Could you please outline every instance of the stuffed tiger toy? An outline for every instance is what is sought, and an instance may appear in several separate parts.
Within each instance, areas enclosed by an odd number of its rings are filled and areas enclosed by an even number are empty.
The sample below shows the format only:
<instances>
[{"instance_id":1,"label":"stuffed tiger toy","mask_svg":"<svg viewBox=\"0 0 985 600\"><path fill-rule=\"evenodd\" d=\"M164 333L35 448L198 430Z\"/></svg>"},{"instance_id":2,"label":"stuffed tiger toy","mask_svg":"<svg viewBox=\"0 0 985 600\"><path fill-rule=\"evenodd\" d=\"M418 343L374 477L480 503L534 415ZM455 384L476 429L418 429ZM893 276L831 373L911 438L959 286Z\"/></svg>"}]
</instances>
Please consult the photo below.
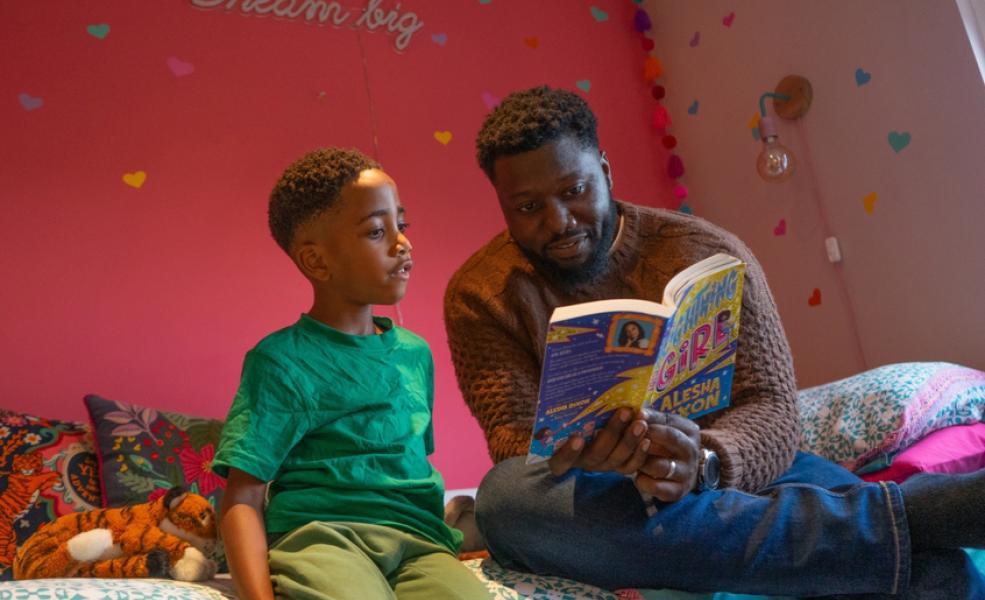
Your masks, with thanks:
<instances>
[{"instance_id":1,"label":"stuffed tiger toy","mask_svg":"<svg viewBox=\"0 0 985 600\"><path fill-rule=\"evenodd\" d=\"M120 508L107 508L65 515L42 527L26 540L18 550L14 562L14 579L70 577L168 577L184 581L199 581L211 578L217 565L208 557L214 552L217 536L217 523L213 509L205 498L174 486L165 495L151 502Z\"/></svg>"}]
</instances>

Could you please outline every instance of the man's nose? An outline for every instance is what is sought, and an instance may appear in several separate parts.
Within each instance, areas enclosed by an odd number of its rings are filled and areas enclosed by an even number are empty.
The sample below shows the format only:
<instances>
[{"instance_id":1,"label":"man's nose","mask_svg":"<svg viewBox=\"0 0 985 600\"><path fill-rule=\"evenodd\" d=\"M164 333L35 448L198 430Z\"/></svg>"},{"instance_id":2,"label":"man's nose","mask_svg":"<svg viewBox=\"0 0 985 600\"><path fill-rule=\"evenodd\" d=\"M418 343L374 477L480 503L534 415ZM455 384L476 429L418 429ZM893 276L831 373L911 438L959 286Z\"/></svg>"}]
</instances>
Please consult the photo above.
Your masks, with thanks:
<instances>
[{"instance_id":1,"label":"man's nose","mask_svg":"<svg viewBox=\"0 0 985 600\"><path fill-rule=\"evenodd\" d=\"M556 201L549 204L547 211L546 218L548 227L551 233L556 235L565 233L571 228L573 220L569 210L560 201Z\"/></svg>"}]
</instances>

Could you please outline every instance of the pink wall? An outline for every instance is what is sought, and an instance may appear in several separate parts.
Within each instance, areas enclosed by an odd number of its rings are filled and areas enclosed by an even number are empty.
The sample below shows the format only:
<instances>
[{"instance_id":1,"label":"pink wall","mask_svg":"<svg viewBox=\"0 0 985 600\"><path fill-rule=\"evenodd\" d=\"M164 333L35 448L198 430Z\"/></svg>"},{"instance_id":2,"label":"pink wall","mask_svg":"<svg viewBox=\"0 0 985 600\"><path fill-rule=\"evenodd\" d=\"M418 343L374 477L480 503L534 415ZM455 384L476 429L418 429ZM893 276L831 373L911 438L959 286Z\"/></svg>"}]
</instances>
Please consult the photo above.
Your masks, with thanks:
<instances>
[{"instance_id":1,"label":"pink wall","mask_svg":"<svg viewBox=\"0 0 985 600\"><path fill-rule=\"evenodd\" d=\"M252 2L228 2L213 10L196 9L189 0L153 3L118 0L99 2L10 0L1 5L0 195L4 209L0 225L0 316L0 406L52 417L83 418L82 395L89 392L139 404L215 417L224 416L235 389L244 352L267 332L293 322L310 302L308 287L269 237L265 223L266 195L284 167L303 152L322 145L354 146L377 156L398 182L412 228L416 265L409 293L400 308L405 325L429 339L437 362L437 452L433 460L451 487L474 487L489 464L481 434L459 397L447 351L441 315L443 287L456 266L503 226L491 190L474 162L473 141L491 96L542 83L574 89L577 81L591 81L586 96L599 114L601 137L614 166L617 195L650 205L669 204L664 151L647 126L652 100L641 76L643 55L630 23L636 5L629 1L593 0L609 17L594 19L589 1L557 0L539 2L404 0L399 7L424 23L400 52L396 35L354 26L365 1L342 2L353 15L341 28L242 13ZM127 186L124 174L145 171L142 187ZM453 136L445 146L433 134L446 130Z\"/></svg>"},{"instance_id":2,"label":"pink wall","mask_svg":"<svg viewBox=\"0 0 985 600\"><path fill-rule=\"evenodd\" d=\"M985 131L985 87L954 1L894 0L795 2L784 0L678 2L671 0L646 0L643 4L653 19L654 54L665 62L668 109L675 115L681 154L688 165L689 203L695 212L735 232L751 246L766 270L791 342L800 385L814 385L888 363L944 360L984 369L982 299L985 295L985 262L982 250ZM749 122L758 112L758 98L791 72L807 77L813 83L814 103L802 120L778 122L780 141L790 148L800 163L792 178L784 184L768 184L757 177L754 163L762 144L753 137ZM839 239L844 260L835 266L827 261L823 240L830 235ZM910 135L910 144L894 149L889 142L891 132ZM820 290L820 303L809 303L815 288ZM685 112L697 100L699 109L693 116Z\"/></svg>"}]
</instances>

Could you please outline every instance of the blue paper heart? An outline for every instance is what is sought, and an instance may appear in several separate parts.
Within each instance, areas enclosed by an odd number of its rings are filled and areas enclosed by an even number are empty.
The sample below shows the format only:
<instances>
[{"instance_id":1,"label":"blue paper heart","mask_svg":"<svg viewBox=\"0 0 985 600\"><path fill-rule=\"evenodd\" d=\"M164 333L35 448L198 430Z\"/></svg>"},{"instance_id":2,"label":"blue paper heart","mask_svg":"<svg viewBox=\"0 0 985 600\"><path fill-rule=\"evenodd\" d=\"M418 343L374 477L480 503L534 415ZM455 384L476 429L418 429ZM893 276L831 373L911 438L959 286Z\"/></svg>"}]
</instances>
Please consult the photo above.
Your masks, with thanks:
<instances>
[{"instance_id":1,"label":"blue paper heart","mask_svg":"<svg viewBox=\"0 0 985 600\"><path fill-rule=\"evenodd\" d=\"M447 34L443 33L438 33L436 34L432 34L431 38L433 42L439 45L444 46L447 41Z\"/></svg>"},{"instance_id":2,"label":"blue paper heart","mask_svg":"<svg viewBox=\"0 0 985 600\"><path fill-rule=\"evenodd\" d=\"M576 87L577 87L586 93L590 91L592 85L590 80L584 79L586 80L580 80L576 82Z\"/></svg>"},{"instance_id":3,"label":"blue paper heart","mask_svg":"<svg viewBox=\"0 0 985 600\"><path fill-rule=\"evenodd\" d=\"M688 214L693 214L693 211L691 207L687 204L681 204L678 210L683 213Z\"/></svg>"},{"instance_id":4,"label":"blue paper heart","mask_svg":"<svg viewBox=\"0 0 985 600\"><path fill-rule=\"evenodd\" d=\"M866 72L861 68L857 68L855 72L855 79L857 86L861 86L867 84L871 79L871 73Z\"/></svg>"},{"instance_id":5,"label":"blue paper heart","mask_svg":"<svg viewBox=\"0 0 985 600\"><path fill-rule=\"evenodd\" d=\"M888 134L888 140L889 144L896 153L898 153L910 143L911 139L911 134L908 132L897 132L893 131Z\"/></svg>"},{"instance_id":6,"label":"blue paper heart","mask_svg":"<svg viewBox=\"0 0 985 600\"><path fill-rule=\"evenodd\" d=\"M110 25L103 23L101 24L92 24L87 26L86 29L89 34L98 39L105 39L110 31Z\"/></svg>"},{"instance_id":7,"label":"blue paper heart","mask_svg":"<svg viewBox=\"0 0 985 600\"><path fill-rule=\"evenodd\" d=\"M31 111L42 107L44 102L43 98L31 96L29 93L20 93L18 96L19 101L24 110Z\"/></svg>"},{"instance_id":8,"label":"blue paper heart","mask_svg":"<svg viewBox=\"0 0 985 600\"><path fill-rule=\"evenodd\" d=\"M698 112L699 106L699 102L698 100L694 100L687 110L688 114L692 115L696 115Z\"/></svg>"},{"instance_id":9,"label":"blue paper heart","mask_svg":"<svg viewBox=\"0 0 985 600\"><path fill-rule=\"evenodd\" d=\"M592 16L599 22L603 22L608 20L609 16L607 12L595 6L591 6L591 12Z\"/></svg>"}]
</instances>

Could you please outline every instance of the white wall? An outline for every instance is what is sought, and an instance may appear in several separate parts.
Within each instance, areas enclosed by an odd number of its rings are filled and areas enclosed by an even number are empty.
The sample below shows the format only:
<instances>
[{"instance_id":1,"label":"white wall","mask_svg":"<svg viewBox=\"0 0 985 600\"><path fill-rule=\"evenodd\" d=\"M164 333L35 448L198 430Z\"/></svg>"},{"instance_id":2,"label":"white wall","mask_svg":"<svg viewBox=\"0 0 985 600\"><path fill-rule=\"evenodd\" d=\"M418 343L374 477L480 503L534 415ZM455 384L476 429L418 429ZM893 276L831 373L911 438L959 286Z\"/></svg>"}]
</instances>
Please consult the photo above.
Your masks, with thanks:
<instances>
[{"instance_id":1,"label":"white wall","mask_svg":"<svg viewBox=\"0 0 985 600\"><path fill-rule=\"evenodd\" d=\"M948 360L985 370L985 89L956 5L949 0L835 0L823 2L769 0L680 2L669 0L648 0L643 4L653 19L654 54L665 64L666 104L674 118L673 133L678 137L693 211L737 233L753 248L766 269L791 341L801 386L813 385L886 363L916 360ZM758 111L758 97L790 72L803 75L813 83L814 104L801 121L779 121L781 139L801 161L792 181L769 185L758 178L753 167L761 144L754 140L747 123ZM839 238L845 261L836 267L827 261L822 240L830 234ZM887 142L890 131L910 132L912 142L897 154ZM872 191L879 196L871 215L864 210L863 198ZM854 73L859 67L872 75L867 85L857 85ZM821 305L812 307L807 301L815 287L821 289ZM780 219L786 220L786 235L773 234ZM697 115L686 113L693 100L699 101ZM730 28L721 19L734 11ZM688 43L700 31L698 46Z\"/></svg>"}]
</instances>

